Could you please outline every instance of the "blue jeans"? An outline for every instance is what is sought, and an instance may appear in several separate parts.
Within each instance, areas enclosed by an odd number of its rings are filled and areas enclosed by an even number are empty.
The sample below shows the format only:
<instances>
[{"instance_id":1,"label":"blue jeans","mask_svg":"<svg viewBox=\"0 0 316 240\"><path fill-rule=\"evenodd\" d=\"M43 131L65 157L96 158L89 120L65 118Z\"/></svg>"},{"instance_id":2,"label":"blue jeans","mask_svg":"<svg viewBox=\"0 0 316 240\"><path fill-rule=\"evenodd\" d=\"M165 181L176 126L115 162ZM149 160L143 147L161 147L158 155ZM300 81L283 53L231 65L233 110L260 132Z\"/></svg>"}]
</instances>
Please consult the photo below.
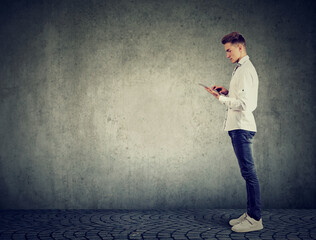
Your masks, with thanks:
<instances>
[{"instance_id":1,"label":"blue jeans","mask_svg":"<svg viewBox=\"0 0 316 240\"><path fill-rule=\"evenodd\" d=\"M261 209L260 190L259 183L253 159L252 152L252 140L255 134L255 132L243 130L239 129L240 130L233 130L228 132L231 139L235 154L238 160L239 165L242 177L246 180L247 198L247 213L250 217L256 219L254 220L259 220L261 217Z\"/></svg>"}]
</instances>

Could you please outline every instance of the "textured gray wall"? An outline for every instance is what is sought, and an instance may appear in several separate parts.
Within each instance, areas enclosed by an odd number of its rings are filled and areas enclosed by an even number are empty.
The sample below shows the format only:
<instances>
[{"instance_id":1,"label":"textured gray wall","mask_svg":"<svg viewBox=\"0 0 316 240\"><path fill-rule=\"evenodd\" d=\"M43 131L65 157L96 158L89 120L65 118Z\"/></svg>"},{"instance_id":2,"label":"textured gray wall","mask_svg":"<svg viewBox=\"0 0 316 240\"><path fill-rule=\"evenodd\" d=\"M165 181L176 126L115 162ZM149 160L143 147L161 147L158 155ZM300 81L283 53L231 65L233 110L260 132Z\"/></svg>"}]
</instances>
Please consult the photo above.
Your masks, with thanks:
<instances>
[{"instance_id":1,"label":"textured gray wall","mask_svg":"<svg viewBox=\"0 0 316 240\"><path fill-rule=\"evenodd\" d=\"M246 192L227 132L222 131L225 107L198 85L199 81L207 84L211 81L228 86L233 66L226 58L223 46L220 42L222 36L232 31L238 31L245 35L249 55L258 72L260 82L258 107L255 113L258 129L254 145L254 153L262 191L263 208L316 208L315 119L315 24L312 19L316 9L311 1L135 1L51 1L1 1L0 28L0 112L0 176L0 208L187 208L243 208L246 203Z\"/></svg>"}]
</instances>

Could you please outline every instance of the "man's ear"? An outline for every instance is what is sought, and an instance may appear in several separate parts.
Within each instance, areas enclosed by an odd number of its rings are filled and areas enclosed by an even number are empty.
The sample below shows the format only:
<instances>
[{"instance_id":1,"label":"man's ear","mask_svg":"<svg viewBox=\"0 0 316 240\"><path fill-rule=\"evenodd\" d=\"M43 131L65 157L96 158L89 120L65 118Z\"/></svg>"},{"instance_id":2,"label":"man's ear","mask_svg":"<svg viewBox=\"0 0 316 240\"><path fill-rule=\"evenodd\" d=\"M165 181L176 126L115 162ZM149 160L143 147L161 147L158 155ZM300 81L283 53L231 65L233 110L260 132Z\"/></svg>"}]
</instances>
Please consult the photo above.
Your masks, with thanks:
<instances>
[{"instance_id":1,"label":"man's ear","mask_svg":"<svg viewBox=\"0 0 316 240\"><path fill-rule=\"evenodd\" d=\"M243 49L243 45L242 44L238 44L238 50L241 52Z\"/></svg>"}]
</instances>

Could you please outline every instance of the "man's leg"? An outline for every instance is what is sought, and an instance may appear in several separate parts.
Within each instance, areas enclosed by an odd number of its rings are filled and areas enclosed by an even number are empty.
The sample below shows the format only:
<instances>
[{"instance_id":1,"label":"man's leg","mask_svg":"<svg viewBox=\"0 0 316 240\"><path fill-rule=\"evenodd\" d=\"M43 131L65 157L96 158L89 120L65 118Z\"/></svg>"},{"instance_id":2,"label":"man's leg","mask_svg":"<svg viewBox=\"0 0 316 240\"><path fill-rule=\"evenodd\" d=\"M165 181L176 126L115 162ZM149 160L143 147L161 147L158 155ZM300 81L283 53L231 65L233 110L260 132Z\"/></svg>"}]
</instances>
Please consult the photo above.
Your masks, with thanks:
<instances>
[{"instance_id":1,"label":"man's leg","mask_svg":"<svg viewBox=\"0 0 316 240\"><path fill-rule=\"evenodd\" d=\"M234 130L229 132L232 142L233 147L239 164L241 173L246 182L247 196L247 214L252 218L258 221L261 219L261 210L260 189L259 184L252 155L252 139L255 134L256 133L243 130Z\"/></svg>"}]
</instances>

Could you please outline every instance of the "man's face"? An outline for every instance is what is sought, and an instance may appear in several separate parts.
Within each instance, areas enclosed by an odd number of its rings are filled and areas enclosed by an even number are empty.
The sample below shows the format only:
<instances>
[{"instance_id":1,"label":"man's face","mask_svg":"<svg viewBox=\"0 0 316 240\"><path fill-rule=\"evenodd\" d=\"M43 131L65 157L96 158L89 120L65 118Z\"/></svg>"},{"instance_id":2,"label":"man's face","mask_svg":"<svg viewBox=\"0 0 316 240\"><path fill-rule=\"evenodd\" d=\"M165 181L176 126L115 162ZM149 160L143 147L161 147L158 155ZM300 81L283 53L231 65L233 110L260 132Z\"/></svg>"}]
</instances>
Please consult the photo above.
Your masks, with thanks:
<instances>
[{"instance_id":1,"label":"man's face","mask_svg":"<svg viewBox=\"0 0 316 240\"><path fill-rule=\"evenodd\" d=\"M232 63L235 63L239 61L241 56L241 52L242 48L240 44L235 44L227 43L223 46L225 47L226 57L229 58Z\"/></svg>"}]
</instances>

